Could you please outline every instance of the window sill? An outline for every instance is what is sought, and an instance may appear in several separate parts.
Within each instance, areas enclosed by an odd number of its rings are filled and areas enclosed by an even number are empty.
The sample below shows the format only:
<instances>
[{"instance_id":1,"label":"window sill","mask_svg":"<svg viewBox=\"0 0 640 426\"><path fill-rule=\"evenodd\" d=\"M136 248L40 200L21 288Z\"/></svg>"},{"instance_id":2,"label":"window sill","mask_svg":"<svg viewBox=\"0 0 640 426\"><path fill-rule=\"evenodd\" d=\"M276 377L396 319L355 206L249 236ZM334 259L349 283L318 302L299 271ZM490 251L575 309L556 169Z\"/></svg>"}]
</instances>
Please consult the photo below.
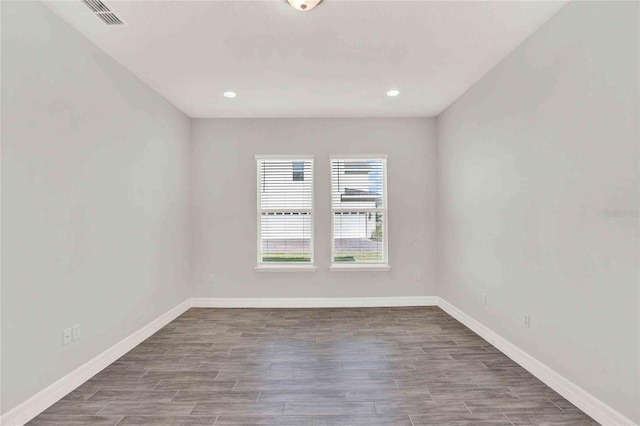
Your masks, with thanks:
<instances>
[{"instance_id":1,"label":"window sill","mask_svg":"<svg viewBox=\"0 0 640 426\"><path fill-rule=\"evenodd\" d=\"M262 272L313 272L316 270L316 266L312 264L306 264L302 265L296 264L260 264L255 267L255 271Z\"/></svg>"},{"instance_id":2,"label":"window sill","mask_svg":"<svg viewBox=\"0 0 640 426\"><path fill-rule=\"evenodd\" d=\"M390 271L391 267L387 264L332 264L330 267L330 271L343 271L352 272L375 271L383 272L386 271Z\"/></svg>"}]
</instances>

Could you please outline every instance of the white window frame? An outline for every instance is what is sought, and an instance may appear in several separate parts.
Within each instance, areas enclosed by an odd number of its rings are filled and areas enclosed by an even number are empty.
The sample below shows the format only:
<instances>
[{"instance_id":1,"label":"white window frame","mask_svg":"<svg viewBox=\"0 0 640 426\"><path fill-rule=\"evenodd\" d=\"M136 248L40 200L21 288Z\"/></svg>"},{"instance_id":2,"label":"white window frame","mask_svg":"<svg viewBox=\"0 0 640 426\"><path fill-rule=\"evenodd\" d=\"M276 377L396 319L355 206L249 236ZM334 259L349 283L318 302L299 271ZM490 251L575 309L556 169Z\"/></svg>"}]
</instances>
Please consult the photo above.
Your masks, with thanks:
<instances>
[{"instance_id":1,"label":"white window frame","mask_svg":"<svg viewBox=\"0 0 640 426\"><path fill-rule=\"evenodd\" d=\"M311 272L316 270L314 253L315 239L314 233L315 213L314 207L315 199L315 167L313 155L277 155L255 155L256 165L257 232L257 245L256 243L257 264L255 270L261 272L291 272L304 271ZM261 217L263 212L267 210L261 208L261 196L262 178L259 167L261 160L303 161L311 161L311 209L278 209L277 212L307 212L311 214L310 235L311 240L310 247L310 263L290 262L262 262L262 228Z\"/></svg>"},{"instance_id":2,"label":"white window frame","mask_svg":"<svg viewBox=\"0 0 640 426\"><path fill-rule=\"evenodd\" d=\"M389 239L388 226L388 195L387 191L388 183L387 178L388 156L385 154L350 154L346 155L331 155L329 158L330 171L329 176L331 223L331 244L330 271L389 271L391 268L389 262L388 243ZM356 210L367 212L379 212L383 214L383 261L374 263L351 263L335 262L335 237L334 233L335 227L335 216L334 212L347 211L345 212L353 211L353 209L343 208L334 208L333 203L333 161L351 161L353 160L384 160L383 177L383 208L358 209Z\"/></svg>"}]
</instances>

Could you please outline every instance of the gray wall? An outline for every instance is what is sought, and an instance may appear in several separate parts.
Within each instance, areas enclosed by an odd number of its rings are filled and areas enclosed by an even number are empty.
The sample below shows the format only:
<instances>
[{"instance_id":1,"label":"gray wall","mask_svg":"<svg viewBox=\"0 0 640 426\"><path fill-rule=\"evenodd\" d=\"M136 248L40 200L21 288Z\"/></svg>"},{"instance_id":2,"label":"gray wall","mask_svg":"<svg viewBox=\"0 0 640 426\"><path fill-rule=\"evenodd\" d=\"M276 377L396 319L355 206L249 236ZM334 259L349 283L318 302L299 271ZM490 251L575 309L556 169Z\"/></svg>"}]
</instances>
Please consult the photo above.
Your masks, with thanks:
<instances>
[{"instance_id":1,"label":"gray wall","mask_svg":"<svg viewBox=\"0 0 640 426\"><path fill-rule=\"evenodd\" d=\"M571 2L438 118L440 252L439 295L636 422L640 421L639 405L638 230L638 6L638 2ZM531 329L523 327L523 314L532 314ZM480 293L487 293L487 306L481 304Z\"/></svg>"},{"instance_id":2,"label":"gray wall","mask_svg":"<svg viewBox=\"0 0 640 426\"><path fill-rule=\"evenodd\" d=\"M192 269L198 297L345 297L435 295L436 198L435 141L435 119L197 119L192 124ZM315 257L318 268L316 272L276 273L256 272L256 154L315 154ZM388 154L389 247L391 272L330 272L330 189L329 154ZM215 283L208 282L210 273L216 273ZM420 281L416 281L416 273L421 275Z\"/></svg>"},{"instance_id":3,"label":"gray wall","mask_svg":"<svg viewBox=\"0 0 640 426\"><path fill-rule=\"evenodd\" d=\"M38 2L2 2L2 303L2 409L4 413L192 295L188 271L188 157L189 119ZM82 339L63 347L61 329L80 323Z\"/></svg>"}]
</instances>

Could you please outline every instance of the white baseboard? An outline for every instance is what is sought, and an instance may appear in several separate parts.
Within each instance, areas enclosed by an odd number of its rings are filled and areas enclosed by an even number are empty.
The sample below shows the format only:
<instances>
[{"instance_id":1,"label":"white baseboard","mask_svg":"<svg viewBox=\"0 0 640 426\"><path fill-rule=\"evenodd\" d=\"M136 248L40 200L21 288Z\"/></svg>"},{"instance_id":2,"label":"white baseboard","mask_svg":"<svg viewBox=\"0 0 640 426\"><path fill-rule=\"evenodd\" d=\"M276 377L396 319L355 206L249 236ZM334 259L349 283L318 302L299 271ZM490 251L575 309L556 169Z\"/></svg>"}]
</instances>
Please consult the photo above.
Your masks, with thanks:
<instances>
[{"instance_id":1,"label":"white baseboard","mask_svg":"<svg viewBox=\"0 0 640 426\"><path fill-rule=\"evenodd\" d=\"M589 393L560 374L482 324L451 304L438 297L440 308L483 338L562 396L604 426L618 426L637 425L635 423L611 407Z\"/></svg>"},{"instance_id":2,"label":"white baseboard","mask_svg":"<svg viewBox=\"0 0 640 426\"><path fill-rule=\"evenodd\" d=\"M191 299L191 306L205 308L326 308L349 307L387 307L410 306L436 306L438 302L438 296L409 296L405 297L373 297L351 298L195 298Z\"/></svg>"},{"instance_id":3,"label":"white baseboard","mask_svg":"<svg viewBox=\"0 0 640 426\"><path fill-rule=\"evenodd\" d=\"M156 332L190 308L190 298L183 302L95 357L6 413L0 419L0 424L8 426L22 426L89 379L112 363Z\"/></svg>"}]
</instances>

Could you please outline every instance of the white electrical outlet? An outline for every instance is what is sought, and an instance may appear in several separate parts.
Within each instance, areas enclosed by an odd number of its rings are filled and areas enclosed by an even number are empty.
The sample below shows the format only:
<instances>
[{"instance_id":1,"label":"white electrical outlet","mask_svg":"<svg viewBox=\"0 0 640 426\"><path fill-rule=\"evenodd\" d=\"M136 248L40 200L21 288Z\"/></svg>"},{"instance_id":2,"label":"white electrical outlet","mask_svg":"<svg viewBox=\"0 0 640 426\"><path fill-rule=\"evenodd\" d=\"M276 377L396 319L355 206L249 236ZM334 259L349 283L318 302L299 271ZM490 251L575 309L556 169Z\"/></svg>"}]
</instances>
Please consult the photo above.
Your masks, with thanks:
<instances>
[{"instance_id":1,"label":"white electrical outlet","mask_svg":"<svg viewBox=\"0 0 640 426\"><path fill-rule=\"evenodd\" d=\"M73 326L72 331L72 340L75 341L79 339L80 337L80 326L81 325L77 324Z\"/></svg>"},{"instance_id":2,"label":"white electrical outlet","mask_svg":"<svg viewBox=\"0 0 640 426\"><path fill-rule=\"evenodd\" d=\"M487 304L487 297L485 293L481 293L481 296L482 304L485 305Z\"/></svg>"},{"instance_id":3,"label":"white electrical outlet","mask_svg":"<svg viewBox=\"0 0 640 426\"><path fill-rule=\"evenodd\" d=\"M415 276L415 281L420 281L421 279L421 275L420 273L416 273Z\"/></svg>"},{"instance_id":4,"label":"white electrical outlet","mask_svg":"<svg viewBox=\"0 0 640 426\"><path fill-rule=\"evenodd\" d=\"M527 328L530 328L531 326L531 318L530 314L525 314L524 317L524 323Z\"/></svg>"},{"instance_id":5,"label":"white electrical outlet","mask_svg":"<svg viewBox=\"0 0 640 426\"><path fill-rule=\"evenodd\" d=\"M63 344L65 344L65 345L71 342L72 338L72 333L71 328L66 328L64 329L63 330Z\"/></svg>"},{"instance_id":6,"label":"white electrical outlet","mask_svg":"<svg viewBox=\"0 0 640 426\"><path fill-rule=\"evenodd\" d=\"M209 278L209 282L212 283L216 282L215 281L215 277L216 278L214 273L210 274Z\"/></svg>"}]
</instances>

